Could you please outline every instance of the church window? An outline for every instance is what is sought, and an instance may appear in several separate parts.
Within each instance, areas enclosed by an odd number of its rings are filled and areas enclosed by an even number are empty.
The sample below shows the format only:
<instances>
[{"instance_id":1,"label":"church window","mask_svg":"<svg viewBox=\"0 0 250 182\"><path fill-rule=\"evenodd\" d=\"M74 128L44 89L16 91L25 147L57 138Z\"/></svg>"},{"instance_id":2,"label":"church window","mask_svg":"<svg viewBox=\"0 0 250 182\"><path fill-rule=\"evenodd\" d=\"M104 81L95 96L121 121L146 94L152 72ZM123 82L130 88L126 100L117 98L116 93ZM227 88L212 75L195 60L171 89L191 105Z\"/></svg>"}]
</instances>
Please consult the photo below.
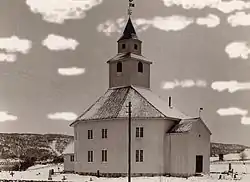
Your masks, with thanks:
<instances>
[{"instance_id":1,"label":"church window","mask_svg":"<svg viewBox=\"0 0 250 182\"><path fill-rule=\"evenodd\" d=\"M125 49L126 48L126 44L122 44L122 49Z\"/></svg>"},{"instance_id":2,"label":"church window","mask_svg":"<svg viewBox=\"0 0 250 182\"><path fill-rule=\"evenodd\" d=\"M117 64L117 72L122 72L122 64L123 63L119 62Z\"/></svg>"},{"instance_id":3,"label":"church window","mask_svg":"<svg viewBox=\"0 0 250 182\"><path fill-rule=\"evenodd\" d=\"M70 155L70 161L73 162L74 160L74 155Z\"/></svg>"},{"instance_id":4,"label":"church window","mask_svg":"<svg viewBox=\"0 0 250 182\"><path fill-rule=\"evenodd\" d=\"M107 138L107 129L102 129L102 138Z\"/></svg>"},{"instance_id":5,"label":"church window","mask_svg":"<svg viewBox=\"0 0 250 182\"><path fill-rule=\"evenodd\" d=\"M93 162L93 151L88 151L88 162Z\"/></svg>"},{"instance_id":6,"label":"church window","mask_svg":"<svg viewBox=\"0 0 250 182\"><path fill-rule=\"evenodd\" d=\"M143 157L144 159L143 154L143 150L136 150L136 162L143 162Z\"/></svg>"},{"instance_id":7,"label":"church window","mask_svg":"<svg viewBox=\"0 0 250 182\"><path fill-rule=\"evenodd\" d=\"M88 139L93 139L93 130L88 130Z\"/></svg>"},{"instance_id":8,"label":"church window","mask_svg":"<svg viewBox=\"0 0 250 182\"><path fill-rule=\"evenodd\" d=\"M134 49L137 50L138 49L138 45L136 44L134 44Z\"/></svg>"},{"instance_id":9,"label":"church window","mask_svg":"<svg viewBox=\"0 0 250 182\"><path fill-rule=\"evenodd\" d=\"M102 162L107 162L107 150L105 149L106 150L102 150Z\"/></svg>"},{"instance_id":10,"label":"church window","mask_svg":"<svg viewBox=\"0 0 250 182\"><path fill-rule=\"evenodd\" d=\"M136 138L143 138L143 132L144 128L142 127L136 127Z\"/></svg>"},{"instance_id":11,"label":"church window","mask_svg":"<svg viewBox=\"0 0 250 182\"><path fill-rule=\"evenodd\" d=\"M138 65L138 72L143 73L143 66L142 62L139 62Z\"/></svg>"}]
</instances>

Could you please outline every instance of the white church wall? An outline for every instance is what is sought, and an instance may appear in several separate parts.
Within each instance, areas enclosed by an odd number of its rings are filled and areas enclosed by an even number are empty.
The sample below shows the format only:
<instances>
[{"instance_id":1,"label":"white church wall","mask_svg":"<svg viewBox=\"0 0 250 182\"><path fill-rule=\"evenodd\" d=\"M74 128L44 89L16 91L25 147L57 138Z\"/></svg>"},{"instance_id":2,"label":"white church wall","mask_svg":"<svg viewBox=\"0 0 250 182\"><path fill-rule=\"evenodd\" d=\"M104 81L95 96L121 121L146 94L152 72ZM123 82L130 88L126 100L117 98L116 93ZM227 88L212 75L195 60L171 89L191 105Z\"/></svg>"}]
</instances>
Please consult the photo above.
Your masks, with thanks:
<instances>
[{"instance_id":1,"label":"white church wall","mask_svg":"<svg viewBox=\"0 0 250 182\"><path fill-rule=\"evenodd\" d=\"M126 151L126 145L125 140L127 136L125 130L126 126L126 122L121 120L119 121L92 121L88 122L80 123L75 126L77 130L78 137L76 142L77 148L76 146L77 163L76 168L76 172L85 172L83 173L91 172L95 173L98 169L102 173L106 173L112 171L115 173L120 173L126 170L126 166L120 164L124 164L123 158ZM108 150L108 162L106 163L101 161L102 152L103 148ZM93 162L88 162L88 151L93 151ZM102 139L102 129L108 129L107 138ZM93 130L93 139L88 139L88 130Z\"/></svg>"},{"instance_id":2,"label":"white church wall","mask_svg":"<svg viewBox=\"0 0 250 182\"><path fill-rule=\"evenodd\" d=\"M132 158L133 172L136 173L164 173L164 138L165 134L168 129L174 125L173 121L169 121L157 119L155 120L137 120L133 125L134 130L131 138L135 138L135 140L132 146L133 151ZM135 160L135 150L140 148L144 150L144 162L140 163L136 163ZM133 135L135 135L135 128L138 126L143 126L144 128L144 137L141 139L136 139Z\"/></svg>"},{"instance_id":3,"label":"white church wall","mask_svg":"<svg viewBox=\"0 0 250 182\"><path fill-rule=\"evenodd\" d=\"M92 121L84 123L80 123L75 126L77 133L76 147L75 147L77 159L75 167L75 171L81 173L89 173L87 172L96 173L98 169L102 173L127 173L127 155L128 147L127 143L128 133L128 120L110 120L108 121ZM153 120L132 120L132 149L131 153L132 173L164 173L164 136L166 132L166 128L170 128L173 124L173 121L165 122L164 120L157 119ZM144 156L143 162L135 162L136 154L136 150L143 150ZM143 138L136 138L136 127L144 127L144 134ZM107 149L108 153L108 161L104 163L101 160L101 153L102 149ZM94 159L92 163L88 163L87 158L87 151L94 151ZM108 129L108 135L107 139L101 139L101 129ZM93 128L93 139L87 139L87 131Z\"/></svg>"},{"instance_id":4,"label":"white church wall","mask_svg":"<svg viewBox=\"0 0 250 182\"><path fill-rule=\"evenodd\" d=\"M72 154L66 154L62 155L64 156L64 171L67 172L73 172L74 170L74 161L71 160L71 156L74 156L73 152Z\"/></svg>"},{"instance_id":5,"label":"white church wall","mask_svg":"<svg viewBox=\"0 0 250 182\"><path fill-rule=\"evenodd\" d=\"M188 153L189 147L188 145L189 135L190 134L186 133L177 134L168 134L166 135L165 146L166 147L165 152L165 173L173 175L180 176L189 175L188 166Z\"/></svg>"},{"instance_id":6,"label":"white church wall","mask_svg":"<svg viewBox=\"0 0 250 182\"><path fill-rule=\"evenodd\" d=\"M189 142L189 156L188 158L189 162L189 166L190 172L193 172L193 174L196 170L196 155L202 155L203 157L203 172L205 173L209 173L210 171L210 134L209 132L201 122L202 121L199 121L195 122L192 128L190 137Z\"/></svg>"}]
</instances>

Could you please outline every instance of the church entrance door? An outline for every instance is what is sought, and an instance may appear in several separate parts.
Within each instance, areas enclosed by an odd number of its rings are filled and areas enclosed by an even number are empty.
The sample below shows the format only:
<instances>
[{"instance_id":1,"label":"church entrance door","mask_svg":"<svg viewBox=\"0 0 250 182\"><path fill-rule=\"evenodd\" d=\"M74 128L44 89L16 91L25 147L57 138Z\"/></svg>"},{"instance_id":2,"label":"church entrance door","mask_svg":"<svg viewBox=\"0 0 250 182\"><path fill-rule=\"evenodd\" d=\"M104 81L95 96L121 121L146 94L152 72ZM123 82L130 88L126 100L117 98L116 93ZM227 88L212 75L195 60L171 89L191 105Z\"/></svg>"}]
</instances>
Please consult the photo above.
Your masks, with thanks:
<instances>
[{"instance_id":1,"label":"church entrance door","mask_svg":"<svg viewBox=\"0 0 250 182\"><path fill-rule=\"evenodd\" d=\"M197 155L196 158L196 173L202 173L203 171L203 156L201 155Z\"/></svg>"}]
</instances>

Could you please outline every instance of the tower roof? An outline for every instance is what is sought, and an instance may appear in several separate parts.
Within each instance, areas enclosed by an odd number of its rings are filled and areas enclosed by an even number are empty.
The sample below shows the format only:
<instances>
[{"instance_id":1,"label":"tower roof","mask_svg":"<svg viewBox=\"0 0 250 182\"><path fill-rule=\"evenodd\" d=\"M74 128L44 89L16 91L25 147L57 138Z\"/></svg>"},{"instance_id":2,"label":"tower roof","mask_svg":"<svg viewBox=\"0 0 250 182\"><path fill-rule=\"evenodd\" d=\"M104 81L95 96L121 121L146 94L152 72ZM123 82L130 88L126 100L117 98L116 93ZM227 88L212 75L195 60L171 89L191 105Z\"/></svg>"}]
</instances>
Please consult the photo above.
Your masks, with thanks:
<instances>
[{"instance_id":1,"label":"tower roof","mask_svg":"<svg viewBox=\"0 0 250 182\"><path fill-rule=\"evenodd\" d=\"M137 37L135 29L131 20L129 16L129 18L128 21L124 30L123 34L119 40L118 41L126 39L138 39L138 37Z\"/></svg>"}]
</instances>

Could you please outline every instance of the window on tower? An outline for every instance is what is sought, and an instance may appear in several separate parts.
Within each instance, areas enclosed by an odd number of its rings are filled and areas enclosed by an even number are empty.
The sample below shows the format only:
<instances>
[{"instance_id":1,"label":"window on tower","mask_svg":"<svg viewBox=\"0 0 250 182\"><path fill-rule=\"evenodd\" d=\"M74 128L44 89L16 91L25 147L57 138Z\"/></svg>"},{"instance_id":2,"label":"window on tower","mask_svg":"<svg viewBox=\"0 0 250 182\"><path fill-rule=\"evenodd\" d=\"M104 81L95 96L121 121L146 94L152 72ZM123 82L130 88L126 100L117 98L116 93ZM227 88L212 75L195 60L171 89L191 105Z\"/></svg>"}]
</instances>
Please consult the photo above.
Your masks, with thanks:
<instances>
[{"instance_id":1,"label":"window on tower","mask_svg":"<svg viewBox=\"0 0 250 182\"><path fill-rule=\"evenodd\" d=\"M122 44L122 49L125 49L126 48L126 44Z\"/></svg>"},{"instance_id":2,"label":"window on tower","mask_svg":"<svg viewBox=\"0 0 250 182\"><path fill-rule=\"evenodd\" d=\"M117 72L122 72L122 64L123 63L119 62L117 64Z\"/></svg>"},{"instance_id":3,"label":"window on tower","mask_svg":"<svg viewBox=\"0 0 250 182\"><path fill-rule=\"evenodd\" d=\"M143 73L143 66L142 62L139 62L138 65L138 72Z\"/></svg>"},{"instance_id":4,"label":"window on tower","mask_svg":"<svg viewBox=\"0 0 250 182\"><path fill-rule=\"evenodd\" d=\"M136 44L134 44L134 49L137 50L138 49L138 45Z\"/></svg>"}]
</instances>

